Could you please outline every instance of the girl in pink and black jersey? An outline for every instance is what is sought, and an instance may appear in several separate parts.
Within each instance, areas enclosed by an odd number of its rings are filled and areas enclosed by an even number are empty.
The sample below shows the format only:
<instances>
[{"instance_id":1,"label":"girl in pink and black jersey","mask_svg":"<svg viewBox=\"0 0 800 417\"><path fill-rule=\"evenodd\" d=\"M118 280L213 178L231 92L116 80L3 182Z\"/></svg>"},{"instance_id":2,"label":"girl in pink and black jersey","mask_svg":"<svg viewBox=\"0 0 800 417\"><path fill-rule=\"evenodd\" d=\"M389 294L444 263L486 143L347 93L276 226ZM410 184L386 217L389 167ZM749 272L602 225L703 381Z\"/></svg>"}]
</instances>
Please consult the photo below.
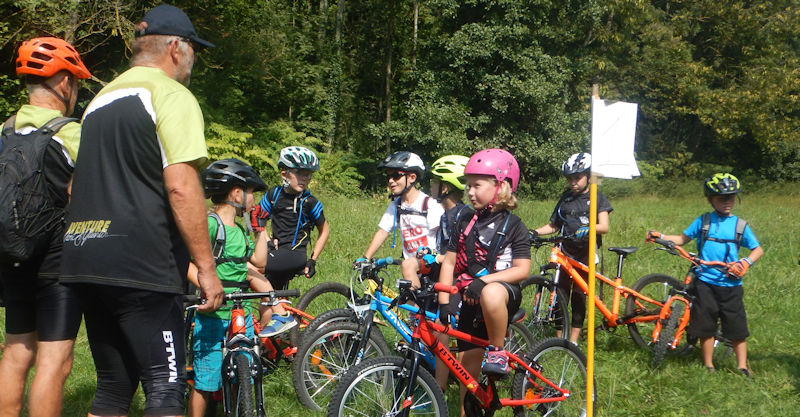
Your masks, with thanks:
<instances>
[{"instance_id":1,"label":"girl in pink and black jersey","mask_svg":"<svg viewBox=\"0 0 800 417\"><path fill-rule=\"evenodd\" d=\"M519 308L522 296L519 284L527 277L530 269L530 245L527 228L520 218L509 212L518 206L514 194L519 182L519 165L509 152L499 149L485 149L471 156L465 168L467 183L467 194L475 210L474 216L464 216L457 224L450 241L440 274L440 282L451 285L456 284L461 291L453 298L462 298L457 329L478 337L488 339L491 344L486 350L483 366L484 351L477 346L459 340L459 348L464 354L462 362L472 375L478 379L480 371L488 375L503 377L508 374L508 357L502 349L509 319ZM440 317L452 316L458 307L457 300L451 300L448 293L439 293ZM462 402L466 389L462 386L461 393Z\"/></svg>"}]
</instances>

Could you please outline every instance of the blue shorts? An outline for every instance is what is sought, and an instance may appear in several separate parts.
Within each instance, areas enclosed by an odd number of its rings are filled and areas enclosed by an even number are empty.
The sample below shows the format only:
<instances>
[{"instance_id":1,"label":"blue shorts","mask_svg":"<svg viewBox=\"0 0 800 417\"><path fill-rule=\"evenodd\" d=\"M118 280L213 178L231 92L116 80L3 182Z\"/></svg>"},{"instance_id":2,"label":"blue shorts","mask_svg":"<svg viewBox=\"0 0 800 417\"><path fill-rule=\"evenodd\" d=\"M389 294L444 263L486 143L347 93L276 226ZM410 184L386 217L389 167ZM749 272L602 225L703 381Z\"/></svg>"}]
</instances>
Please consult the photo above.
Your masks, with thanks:
<instances>
[{"instance_id":1,"label":"blue shorts","mask_svg":"<svg viewBox=\"0 0 800 417\"><path fill-rule=\"evenodd\" d=\"M192 346L193 352L194 386L196 390L214 392L222 388L222 361L221 340L225 337L230 320L196 314L193 332L193 342ZM246 314L246 333L249 338L255 335L253 326L252 315Z\"/></svg>"}]
</instances>

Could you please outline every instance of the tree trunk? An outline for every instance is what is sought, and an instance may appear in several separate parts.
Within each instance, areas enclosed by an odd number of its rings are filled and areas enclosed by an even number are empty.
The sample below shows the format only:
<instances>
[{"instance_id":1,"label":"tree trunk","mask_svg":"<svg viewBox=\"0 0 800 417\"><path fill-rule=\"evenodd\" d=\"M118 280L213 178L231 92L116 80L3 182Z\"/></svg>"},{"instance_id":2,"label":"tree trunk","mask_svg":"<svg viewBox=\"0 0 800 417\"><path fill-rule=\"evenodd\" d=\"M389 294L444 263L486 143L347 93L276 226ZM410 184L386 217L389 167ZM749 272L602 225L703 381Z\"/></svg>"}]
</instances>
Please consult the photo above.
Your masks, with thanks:
<instances>
[{"instance_id":1,"label":"tree trunk","mask_svg":"<svg viewBox=\"0 0 800 417\"><path fill-rule=\"evenodd\" d=\"M413 40L412 63L412 67L416 68L417 44L418 34L419 12L419 1L415 0L413 6Z\"/></svg>"},{"instance_id":2,"label":"tree trunk","mask_svg":"<svg viewBox=\"0 0 800 417\"><path fill-rule=\"evenodd\" d=\"M386 40L387 40L385 60L384 100L385 104L384 123L388 125L391 121L392 95L392 74L393 52L393 36L394 24L393 15L388 13L387 35ZM391 152L391 136L387 134L385 138L385 145L387 154Z\"/></svg>"}]
</instances>

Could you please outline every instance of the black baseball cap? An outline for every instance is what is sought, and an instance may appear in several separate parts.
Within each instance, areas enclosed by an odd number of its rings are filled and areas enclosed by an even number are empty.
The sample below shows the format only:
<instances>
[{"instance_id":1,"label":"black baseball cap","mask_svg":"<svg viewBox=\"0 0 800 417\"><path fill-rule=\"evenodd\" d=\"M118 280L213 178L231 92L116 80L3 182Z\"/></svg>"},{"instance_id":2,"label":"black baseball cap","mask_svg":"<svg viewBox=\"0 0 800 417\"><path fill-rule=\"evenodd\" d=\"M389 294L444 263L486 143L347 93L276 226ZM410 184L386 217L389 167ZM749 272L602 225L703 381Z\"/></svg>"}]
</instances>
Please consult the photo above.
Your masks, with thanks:
<instances>
[{"instance_id":1,"label":"black baseball cap","mask_svg":"<svg viewBox=\"0 0 800 417\"><path fill-rule=\"evenodd\" d=\"M145 24L143 29L135 31L135 37L150 35L170 35L183 37L190 40L194 44L204 47L215 47L212 43L199 38L196 33L193 25L188 16L180 9L174 6L163 4L149 10L142 19Z\"/></svg>"}]
</instances>

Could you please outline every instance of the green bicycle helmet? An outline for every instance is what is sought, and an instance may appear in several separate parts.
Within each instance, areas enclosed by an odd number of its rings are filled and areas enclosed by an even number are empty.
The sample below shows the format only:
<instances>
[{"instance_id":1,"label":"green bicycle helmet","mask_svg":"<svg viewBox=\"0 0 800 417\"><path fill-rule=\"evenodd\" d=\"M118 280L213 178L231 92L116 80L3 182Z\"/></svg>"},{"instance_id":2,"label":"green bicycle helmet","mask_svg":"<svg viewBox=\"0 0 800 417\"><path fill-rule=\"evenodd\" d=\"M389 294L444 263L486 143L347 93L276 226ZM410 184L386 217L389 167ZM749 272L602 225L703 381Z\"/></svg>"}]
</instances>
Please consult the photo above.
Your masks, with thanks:
<instances>
[{"instance_id":1,"label":"green bicycle helmet","mask_svg":"<svg viewBox=\"0 0 800 417\"><path fill-rule=\"evenodd\" d=\"M716 173L711 177L704 180L704 193L706 196L725 195L738 194L741 190L741 185L738 179L730 173Z\"/></svg>"},{"instance_id":2,"label":"green bicycle helmet","mask_svg":"<svg viewBox=\"0 0 800 417\"><path fill-rule=\"evenodd\" d=\"M431 171L432 175L442 181L452 185L458 189L464 191L466 178L465 180L464 170L469 158L461 155L447 155L436 160L431 166Z\"/></svg>"}]
</instances>

